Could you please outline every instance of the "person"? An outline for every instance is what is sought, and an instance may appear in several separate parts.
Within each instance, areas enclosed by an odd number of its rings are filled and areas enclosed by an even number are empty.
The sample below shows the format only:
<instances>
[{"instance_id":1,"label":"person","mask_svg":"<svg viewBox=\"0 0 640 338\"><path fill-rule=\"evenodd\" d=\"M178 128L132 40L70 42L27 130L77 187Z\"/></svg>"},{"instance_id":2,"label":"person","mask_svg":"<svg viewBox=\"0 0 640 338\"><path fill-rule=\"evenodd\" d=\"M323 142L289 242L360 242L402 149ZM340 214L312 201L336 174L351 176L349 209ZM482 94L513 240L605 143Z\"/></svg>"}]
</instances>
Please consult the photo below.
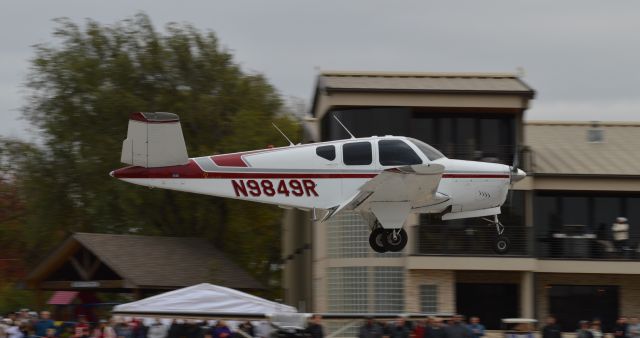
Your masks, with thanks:
<instances>
[{"instance_id":1,"label":"person","mask_svg":"<svg viewBox=\"0 0 640 338\"><path fill-rule=\"evenodd\" d=\"M43 337L47 335L47 330L50 329L55 329L55 325L54 321L50 318L50 312L48 311L44 311L40 312L40 317L38 321L36 322L35 327L35 335L41 337Z\"/></svg>"},{"instance_id":2,"label":"person","mask_svg":"<svg viewBox=\"0 0 640 338\"><path fill-rule=\"evenodd\" d=\"M68 326L63 326L60 334L59 335L60 338L73 338L74 333L74 329L72 325L71 327L70 325Z\"/></svg>"},{"instance_id":3,"label":"person","mask_svg":"<svg viewBox=\"0 0 640 338\"><path fill-rule=\"evenodd\" d=\"M598 319L594 319L592 322L590 330L594 338L603 338L603 334L601 325L601 321Z\"/></svg>"},{"instance_id":4,"label":"person","mask_svg":"<svg viewBox=\"0 0 640 338\"><path fill-rule=\"evenodd\" d=\"M132 338L132 327L127 324L123 319L118 319L116 324L114 328L117 338Z\"/></svg>"},{"instance_id":5,"label":"person","mask_svg":"<svg viewBox=\"0 0 640 338\"><path fill-rule=\"evenodd\" d=\"M590 327L589 322L585 320L581 320L579 323L579 328L576 333L576 338L595 338L590 330Z\"/></svg>"},{"instance_id":6,"label":"person","mask_svg":"<svg viewBox=\"0 0 640 338\"><path fill-rule=\"evenodd\" d=\"M463 316L456 314L451 318L450 323L445 329L445 334L447 338L472 338L472 333L463 322Z\"/></svg>"},{"instance_id":7,"label":"person","mask_svg":"<svg viewBox=\"0 0 640 338\"><path fill-rule=\"evenodd\" d=\"M272 331L273 333L273 328L270 322L266 321L262 321L264 322L260 322L260 324L256 326L255 331L256 337L261 338L270 338Z\"/></svg>"},{"instance_id":8,"label":"person","mask_svg":"<svg viewBox=\"0 0 640 338\"><path fill-rule=\"evenodd\" d=\"M630 322L627 328L627 337L630 338L640 338L640 322L637 317L632 317L634 318L631 318Z\"/></svg>"},{"instance_id":9,"label":"person","mask_svg":"<svg viewBox=\"0 0 640 338\"><path fill-rule=\"evenodd\" d=\"M430 320L430 325L429 325L425 327L424 338L446 338L445 329L444 331L443 323L441 318L435 317ZM422 337L418 337L416 338L420 338Z\"/></svg>"},{"instance_id":10,"label":"person","mask_svg":"<svg viewBox=\"0 0 640 338\"><path fill-rule=\"evenodd\" d=\"M111 325L109 325L109 322L103 319L104 320L100 320L98 326L94 329L92 334L92 338L116 338L116 336L115 331Z\"/></svg>"},{"instance_id":11,"label":"person","mask_svg":"<svg viewBox=\"0 0 640 338\"><path fill-rule=\"evenodd\" d=\"M57 338L56 332L57 333L55 328L48 328L44 337L47 338ZM113 338L115 338L114 336Z\"/></svg>"},{"instance_id":12,"label":"person","mask_svg":"<svg viewBox=\"0 0 640 338\"><path fill-rule=\"evenodd\" d=\"M543 327L542 332L542 338L562 338L562 332L558 324L556 319L554 315L549 315L546 319L546 325Z\"/></svg>"},{"instance_id":13,"label":"person","mask_svg":"<svg viewBox=\"0 0 640 338\"><path fill-rule=\"evenodd\" d=\"M475 316L474 316L470 318L470 323L468 326L472 333L472 337L476 338L480 338L484 336L485 334L485 329L484 325L481 324L480 321L479 317Z\"/></svg>"},{"instance_id":14,"label":"person","mask_svg":"<svg viewBox=\"0 0 640 338\"><path fill-rule=\"evenodd\" d=\"M629 237L629 226L627 218L623 217L617 217L615 222L611 228L613 236L614 245L616 249L619 253L623 253L626 248Z\"/></svg>"},{"instance_id":15,"label":"person","mask_svg":"<svg viewBox=\"0 0 640 338\"><path fill-rule=\"evenodd\" d=\"M239 330L243 331L243 332L252 337L255 337L255 330L253 325L250 320L245 322L239 325Z\"/></svg>"},{"instance_id":16,"label":"person","mask_svg":"<svg viewBox=\"0 0 640 338\"><path fill-rule=\"evenodd\" d=\"M227 338L231 335L231 331L223 320L219 320L216 324L205 337L210 338Z\"/></svg>"},{"instance_id":17,"label":"person","mask_svg":"<svg viewBox=\"0 0 640 338\"><path fill-rule=\"evenodd\" d=\"M322 325L321 322L322 317L318 314L314 314L311 321L310 322L305 331L309 334L310 338L324 338L324 330Z\"/></svg>"},{"instance_id":18,"label":"person","mask_svg":"<svg viewBox=\"0 0 640 338\"><path fill-rule=\"evenodd\" d=\"M417 338L422 338L424 337L425 327L430 324L430 320L432 320L428 317L424 320L425 321L421 320L416 321L416 324L412 332L412 337Z\"/></svg>"},{"instance_id":19,"label":"person","mask_svg":"<svg viewBox=\"0 0 640 338\"><path fill-rule=\"evenodd\" d=\"M89 324L87 321L86 315L82 314L78 316L78 321L76 324L74 328L74 337L77 338L81 338L87 336L88 336Z\"/></svg>"},{"instance_id":20,"label":"person","mask_svg":"<svg viewBox=\"0 0 640 338\"><path fill-rule=\"evenodd\" d=\"M358 338L382 338L383 333L381 328L375 321L373 317L367 317L364 324L360 327L359 331Z\"/></svg>"},{"instance_id":21,"label":"person","mask_svg":"<svg viewBox=\"0 0 640 338\"><path fill-rule=\"evenodd\" d=\"M8 318L4 318L0 317L0 338L7 338L6 330L8 327L7 322Z\"/></svg>"},{"instance_id":22,"label":"person","mask_svg":"<svg viewBox=\"0 0 640 338\"><path fill-rule=\"evenodd\" d=\"M16 322L16 321L9 319L7 322L8 327L5 329L5 333L7 337L8 338L23 338L24 336L22 332Z\"/></svg>"},{"instance_id":23,"label":"person","mask_svg":"<svg viewBox=\"0 0 640 338\"><path fill-rule=\"evenodd\" d=\"M158 318L156 318L153 323L149 326L147 336L149 338L166 338L167 336L168 327L163 324Z\"/></svg>"},{"instance_id":24,"label":"person","mask_svg":"<svg viewBox=\"0 0 640 338\"><path fill-rule=\"evenodd\" d=\"M627 326L627 318L625 317L619 317L616 321L616 323L613 330L613 338L626 338Z\"/></svg>"},{"instance_id":25,"label":"person","mask_svg":"<svg viewBox=\"0 0 640 338\"><path fill-rule=\"evenodd\" d=\"M132 334L133 338L146 338L148 329L140 318L133 318L129 324L132 328Z\"/></svg>"},{"instance_id":26,"label":"person","mask_svg":"<svg viewBox=\"0 0 640 338\"><path fill-rule=\"evenodd\" d=\"M390 338L409 338L411 332L408 327L407 328L406 322L404 317L398 317L392 326L390 332Z\"/></svg>"}]
</instances>

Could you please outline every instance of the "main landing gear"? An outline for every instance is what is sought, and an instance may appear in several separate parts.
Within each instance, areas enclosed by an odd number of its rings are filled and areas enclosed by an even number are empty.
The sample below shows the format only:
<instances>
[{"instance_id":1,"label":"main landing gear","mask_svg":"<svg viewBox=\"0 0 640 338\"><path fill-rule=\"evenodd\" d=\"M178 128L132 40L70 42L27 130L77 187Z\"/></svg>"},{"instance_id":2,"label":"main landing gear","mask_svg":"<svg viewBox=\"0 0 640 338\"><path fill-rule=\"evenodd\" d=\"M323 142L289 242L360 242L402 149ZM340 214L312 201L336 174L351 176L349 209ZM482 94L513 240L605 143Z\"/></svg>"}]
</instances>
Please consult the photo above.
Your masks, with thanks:
<instances>
[{"instance_id":1,"label":"main landing gear","mask_svg":"<svg viewBox=\"0 0 640 338\"><path fill-rule=\"evenodd\" d=\"M496 226L497 235L494 241L494 245L493 250L498 254L504 254L508 253L509 249L510 243L509 239L504 235L503 236L505 227L499 220L496 214L493 219L483 219Z\"/></svg>"},{"instance_id":2,"label":"main landing gear","mask_svg":"<svg viewBox=\"0 0 640 338\"><path fill-rule=\"evenodd\" d=\"M385 229L379 226L378 225L371 233L369 237L369 243L372 249L378 253L391 252L397 252L403 250L407 243L408 239L407 232L403 229Z\"/></svg>"}]
</instances>

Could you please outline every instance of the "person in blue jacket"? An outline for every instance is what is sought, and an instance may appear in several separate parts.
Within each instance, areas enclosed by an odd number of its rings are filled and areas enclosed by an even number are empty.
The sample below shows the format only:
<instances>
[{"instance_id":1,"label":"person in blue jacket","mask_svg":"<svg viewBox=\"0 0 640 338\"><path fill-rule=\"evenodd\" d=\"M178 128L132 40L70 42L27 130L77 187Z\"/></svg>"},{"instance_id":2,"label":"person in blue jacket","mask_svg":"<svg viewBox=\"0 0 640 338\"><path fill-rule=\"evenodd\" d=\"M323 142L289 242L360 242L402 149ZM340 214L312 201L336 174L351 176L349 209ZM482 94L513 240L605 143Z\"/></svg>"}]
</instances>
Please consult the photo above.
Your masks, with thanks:
<instances>
[{"instance_id":1,"label":"person in blue jacket","mask_svg":"<svg viewBox=\"0 0 640 338\"><path fill-rule=\"evenodd\" d=\"M480 324L480 320L479 317L475 316L470 318L470 323L468 326L469 330L471 330L473 338L480 338L484 336L485 334L485 329L484 325Z\"/></svg>"}]
</instances>

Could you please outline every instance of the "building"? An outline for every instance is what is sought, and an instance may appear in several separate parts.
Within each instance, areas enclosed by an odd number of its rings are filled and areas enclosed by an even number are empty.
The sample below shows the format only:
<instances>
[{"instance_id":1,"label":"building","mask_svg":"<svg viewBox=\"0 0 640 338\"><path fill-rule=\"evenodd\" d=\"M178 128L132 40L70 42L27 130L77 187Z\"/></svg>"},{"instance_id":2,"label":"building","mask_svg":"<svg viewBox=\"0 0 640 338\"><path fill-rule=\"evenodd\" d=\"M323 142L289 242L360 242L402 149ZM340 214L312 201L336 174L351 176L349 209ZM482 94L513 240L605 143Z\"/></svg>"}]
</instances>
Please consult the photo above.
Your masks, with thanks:
<instances>
[{"instance_id":1,"label":"building","mask_svg":"<svg viewBox=\"0 0 640 338\"><path fill-rule=\"evenodd\" d=\"M50 305L78 305L73 314L67 311L57 318L76 319L75 315L82 313L93 314L90 309L104 302L112 302L117 299L116 295L128 295L128 300L141 298L155 294L201 283L211 283L245 291L261 291L265 288L249 274L203 238L147 236L86 233L74 233L31 271L25 281L27 287L38 291L39 296L45 291L55 291L47 302ZM45 303L41 296L40 302Z\"/></svg>"},{"instance_id":2,"label":"building","mask_svg":"<svg viewBox=\"0 0 640 338\"><path fill-rule=\"evenodd\" d=\"M492 253L491 244L495 230L480 220L441 221L425 214L408 221L409 243L401 254L376 254L368 246L368 228L358 215L345 213L324 223L312 224L309 214L299 211L288 211L285 217L283 239L285 301L313 312L391 312L458 313L481 316L489 328L497 328L500 318L516 316L542 318L550 313L557 314L566 329L571 331L579 319L601 318L608 329L617 315L640 314L640 270L638 241L640 234L640 151L636 140L640 139L640 124L608 123L523 122L525 113L536 92L515 74L326 72L319 74L306 136L313 140L332 140L348 136L330 117L335 113L356 136L399 135L414 137L432 145L453 158L512 163L516 150L528 177L515 185L501 216L512 245L510 252L503 256ZM630 240L624 248L616 247L611 237L610 225L619 216L627 216L631 222Z\"/></svg>"}]
</instances>

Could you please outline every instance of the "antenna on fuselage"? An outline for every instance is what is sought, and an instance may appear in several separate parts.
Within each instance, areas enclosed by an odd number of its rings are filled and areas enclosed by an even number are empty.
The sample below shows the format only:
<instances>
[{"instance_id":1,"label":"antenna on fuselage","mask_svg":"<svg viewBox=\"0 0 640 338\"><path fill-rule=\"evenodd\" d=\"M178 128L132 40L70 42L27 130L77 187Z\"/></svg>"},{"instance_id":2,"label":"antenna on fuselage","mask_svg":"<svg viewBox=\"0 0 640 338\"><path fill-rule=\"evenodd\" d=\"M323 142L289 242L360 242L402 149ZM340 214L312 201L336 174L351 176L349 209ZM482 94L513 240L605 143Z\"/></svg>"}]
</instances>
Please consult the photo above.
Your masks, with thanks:
<instances>
[{"instance_id":1,"label":"antenna on fuselage","mask_svg":"<svg viewBox=\"0 0 640 338\"><path fill-rule=\"evenodd\" d=\"M356 138L347 128L338 118L336 115L333 115L334 118L346 132L350 135L351 139L355 139Z\"/></svg>"},{"instance_id":2,"label":"antenna on fuselage","mask_svg":"<svg viewBox=\"0 0 640 338\"><path fill-rule=\"evenodd\" d=\"M272 122L272 124L277 131L288 141L290 146L294 146L294 143L285 135L283 131L278 128L276 124Z\"/></svg>"}]
</instances>

